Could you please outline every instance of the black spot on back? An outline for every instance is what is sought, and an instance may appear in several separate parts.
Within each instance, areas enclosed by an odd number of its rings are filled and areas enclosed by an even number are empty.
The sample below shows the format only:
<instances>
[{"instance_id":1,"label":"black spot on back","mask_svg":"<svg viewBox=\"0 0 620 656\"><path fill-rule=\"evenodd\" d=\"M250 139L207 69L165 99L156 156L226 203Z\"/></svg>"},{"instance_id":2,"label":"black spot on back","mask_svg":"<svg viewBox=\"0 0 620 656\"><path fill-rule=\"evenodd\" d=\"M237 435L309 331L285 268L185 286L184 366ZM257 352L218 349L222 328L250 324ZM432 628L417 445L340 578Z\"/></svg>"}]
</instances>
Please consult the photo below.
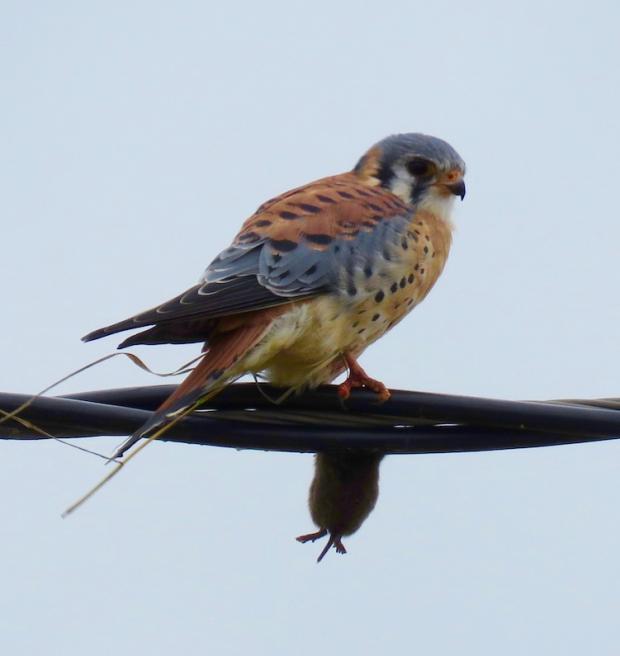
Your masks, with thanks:
<instances>
[{"instance_id":1,"label":"black spot on back","mask_svg":"<svg viewBox=\"0 0 620 656\"><path fill-rule=\"evenodd\" d=\"M260 239L260 235L259 235L255 232L249 231L251 232L244 233L240 235L239 234L238 241L241 242L246 243L254 241Z\"/></svg>"},{"instance_id":2,"label":"black spot on back","mask_svg":"<svg viewBox=\"0 0 620 656\"><path fill-rule=\"evenodd\" d=\"M318 233L316 234L304 234L305 239L309 242L320 245L328 245L334 240L330 235Z\"/></svg>"},{"instance_id":3,"label":"black spot on back","mask_svg":"<svg viewBox=\"0 0 620 656\"><path fill-rule=\"evenodd\" d=\"M315 214L321 212L321 211L320 207L306 203L298 203L297 206L306 212L312 213Z\"/></svg>"},{"instance_id":4,"label":"black spot on back","mask_svg":"<svg viewBox=\"0 0 620 656\"><path fill-rule=\"evenodd\" d=\"M383 291L381 290L379 290L374 297L376 302L381 302L384 298L385 295Z\"/></svg>"},{"instance_id":5,"label":"black spot on back","mask_svg":"<svg viewBox=\"0 0 620 656\"><path fill-rule=\"evenodd\" d=\"M293 241L284 239L280 240L272 239L270 241L271 246L277 250L283 252L289 252L293 250L297 247L297 243Z\"/></svg>"},{"instance_id":6,"label":"black spot on back","mask_svg":"<svg viewBox=\"0 0 620 656\"><path fill-rule=\"evenodd\" d=\"M286 220L294 220L299 218L301 217L297 214L289 211L281 211L279 214L280 217Z\"/></svg>"}]
</instances>

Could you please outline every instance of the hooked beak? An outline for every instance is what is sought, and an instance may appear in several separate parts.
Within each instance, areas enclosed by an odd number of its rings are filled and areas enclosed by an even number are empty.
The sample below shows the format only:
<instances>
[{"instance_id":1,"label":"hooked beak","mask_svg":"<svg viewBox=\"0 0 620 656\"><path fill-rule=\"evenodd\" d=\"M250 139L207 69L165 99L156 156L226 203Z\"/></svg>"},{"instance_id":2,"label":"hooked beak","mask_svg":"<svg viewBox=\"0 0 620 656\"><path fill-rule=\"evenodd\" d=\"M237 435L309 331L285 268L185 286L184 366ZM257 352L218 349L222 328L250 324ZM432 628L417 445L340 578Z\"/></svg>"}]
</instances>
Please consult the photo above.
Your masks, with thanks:
<instances>
[{"instance_id":1,"label":"hooked beak","mask_svg":"<svg viewBox=\"0 0 620 656\"><path fill-rule=\"evenodd\" d=\"M446 185L446 188L454 195L459 196L463 200L466 194L466 187L464 181L462 179L457 182Z\"/></svg>"}]
</instances>

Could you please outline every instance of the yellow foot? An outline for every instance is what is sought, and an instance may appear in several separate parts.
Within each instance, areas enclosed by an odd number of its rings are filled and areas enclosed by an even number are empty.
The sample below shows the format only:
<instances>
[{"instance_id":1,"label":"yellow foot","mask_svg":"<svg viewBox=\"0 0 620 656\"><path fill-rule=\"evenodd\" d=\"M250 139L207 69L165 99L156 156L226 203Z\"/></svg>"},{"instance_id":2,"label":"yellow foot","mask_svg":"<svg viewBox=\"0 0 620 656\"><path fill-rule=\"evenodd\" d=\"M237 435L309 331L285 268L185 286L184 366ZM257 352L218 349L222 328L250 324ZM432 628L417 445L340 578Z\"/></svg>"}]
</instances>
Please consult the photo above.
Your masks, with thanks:
<instances>
[{"instance_id":1,"label":"yellow foot","mask_svg":"<svg viewBox=\"0 0 620 656\"><path fill-rule=\"evenodd\" d=\"M357 362L353 356L345 354L344 358L349 369L349 376L338 388L338 393L341 399L345 400L350 397L352 389L365 387L371 390L377 394L380 402L386 402L391 396L390 392L383 383L368 376L361 366Z\"/></svg>"}]
</instances>

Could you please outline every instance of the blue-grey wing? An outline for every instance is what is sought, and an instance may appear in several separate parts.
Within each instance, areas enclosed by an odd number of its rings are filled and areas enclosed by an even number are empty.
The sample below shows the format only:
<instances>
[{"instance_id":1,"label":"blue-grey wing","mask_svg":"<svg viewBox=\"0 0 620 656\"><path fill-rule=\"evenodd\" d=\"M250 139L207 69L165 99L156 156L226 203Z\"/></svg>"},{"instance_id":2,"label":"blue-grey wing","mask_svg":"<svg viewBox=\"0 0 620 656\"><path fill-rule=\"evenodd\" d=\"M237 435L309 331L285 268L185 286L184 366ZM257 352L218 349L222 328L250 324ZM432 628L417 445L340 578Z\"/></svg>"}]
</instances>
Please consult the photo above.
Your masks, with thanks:
<instances>
[{"instance_id":1,"label":"blue-grey wing","mask_svg":"<svg viewBox=\"0 0 620 656\"><path fill-rule=\"evenodd\" d=\"M205 340L211 321L220 317L267 308L337 290L351 273L373 266L374 260L399 241L411 215L412 209L386 190L365 187L352 173L325 179L286 194L263 205L244 225L231 246L218 255L206 270L198 284L170 301L126 320L95 331L84 337L86 341L121 331L148 326L155 326L145 334L149 341L131 338L123 344Z\"/></svg>"}]
</instances>

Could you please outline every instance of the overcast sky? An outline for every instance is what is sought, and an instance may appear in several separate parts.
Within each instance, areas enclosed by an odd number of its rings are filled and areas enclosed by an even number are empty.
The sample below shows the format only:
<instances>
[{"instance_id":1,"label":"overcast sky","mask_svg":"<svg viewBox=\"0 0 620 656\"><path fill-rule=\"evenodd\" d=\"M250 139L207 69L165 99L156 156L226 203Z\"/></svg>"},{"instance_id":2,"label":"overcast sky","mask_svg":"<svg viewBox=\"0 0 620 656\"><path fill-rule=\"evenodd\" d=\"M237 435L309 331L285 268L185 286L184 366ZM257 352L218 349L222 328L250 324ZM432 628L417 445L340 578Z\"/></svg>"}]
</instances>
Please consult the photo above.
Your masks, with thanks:
<instances>
[{"instance_id":1,"label":"overcast sky","mask_svg":"<svg viewBox=\"0 0 620 656\"><path fill-rule=\"evenodd\" d=\"M372 143L392 132L421 131L447 139L468 162L467 197L456 209L457 232L446 271L426 301L362 357L363 367L392 387L517 399L620 396L618 271L620 159L618 8L610 2L292 2L14 2L0 4L0 193L3 305L0 346L2 391L31 393L116 347L114 339L83 345L79 336L167 299L188 288L262 201L297 184L349 169ZM293 536L312 530L306 499L313 457L153 443L83 509L65 521L59 513L103 473L101 462L57 443L1 443L0 648L4 654L359 654L390 653L437 654L618 654L620 446L614 442L498 453L389 457L383 464L379 506L358 534L347 540L348 556L331 553L317 566L318 545L297 545ZM118 358L64 385L65 392L160 382ZM172 369L197 354L197 346L136 349L156 370ZM103 438L88 444L108 453L119 440Z\"/></svg>"}]
</instances>

